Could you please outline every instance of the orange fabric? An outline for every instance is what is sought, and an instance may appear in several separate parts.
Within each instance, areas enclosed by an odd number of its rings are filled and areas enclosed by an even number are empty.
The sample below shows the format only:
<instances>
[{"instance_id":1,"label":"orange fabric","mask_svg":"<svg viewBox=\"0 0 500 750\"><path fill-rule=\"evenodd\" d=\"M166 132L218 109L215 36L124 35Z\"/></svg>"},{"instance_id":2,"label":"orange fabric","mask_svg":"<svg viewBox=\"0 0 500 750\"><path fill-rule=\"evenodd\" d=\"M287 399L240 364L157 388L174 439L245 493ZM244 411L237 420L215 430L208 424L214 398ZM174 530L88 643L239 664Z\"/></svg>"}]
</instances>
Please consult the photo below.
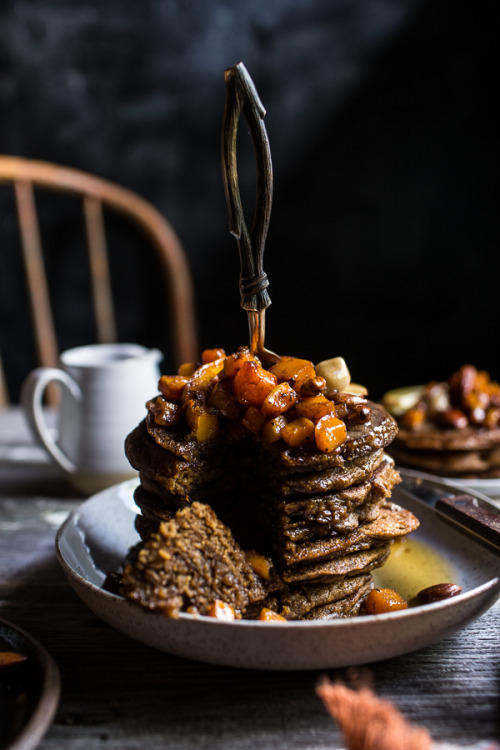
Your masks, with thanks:
<instances>
[{"instance_id":1,"label":"orange fabric","mask_svg":"<svg viewBox=\"0 0 500 750\"><path fill-rule=\"evenodd\" d=\"M345 738L348 750L432 750L432 739L424 728L411 726L392 704L377 697L370 688L365 685L357 689L352 689L341 683L332 683L325 679L317 687L317 692L331 716L337 721Z\"/></svg>"}]
</instances>

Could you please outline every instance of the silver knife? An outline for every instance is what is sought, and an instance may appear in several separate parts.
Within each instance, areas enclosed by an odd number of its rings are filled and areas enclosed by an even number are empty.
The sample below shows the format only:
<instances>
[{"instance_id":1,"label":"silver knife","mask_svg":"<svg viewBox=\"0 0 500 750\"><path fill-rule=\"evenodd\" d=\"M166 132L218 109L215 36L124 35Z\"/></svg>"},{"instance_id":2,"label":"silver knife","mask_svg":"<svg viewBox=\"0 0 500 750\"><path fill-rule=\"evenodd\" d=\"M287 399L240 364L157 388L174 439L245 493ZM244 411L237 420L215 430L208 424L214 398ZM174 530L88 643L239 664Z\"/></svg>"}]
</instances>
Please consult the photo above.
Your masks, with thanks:
<instances>
[{"instance_id":1,"label":"silver knife","mask_svg":"<svg viewBox=\"0 0 500 750\"><path fill-rule=\"evenodd\" d=\"M452 482L443 481L436 477L425 473L398 467L403 480L402 488L433 507L437 513L459 525L462 529L486 542L500 553L500 509L479 493L465 491L463 487L454 486Z\"/></svg>"}]
</instances>

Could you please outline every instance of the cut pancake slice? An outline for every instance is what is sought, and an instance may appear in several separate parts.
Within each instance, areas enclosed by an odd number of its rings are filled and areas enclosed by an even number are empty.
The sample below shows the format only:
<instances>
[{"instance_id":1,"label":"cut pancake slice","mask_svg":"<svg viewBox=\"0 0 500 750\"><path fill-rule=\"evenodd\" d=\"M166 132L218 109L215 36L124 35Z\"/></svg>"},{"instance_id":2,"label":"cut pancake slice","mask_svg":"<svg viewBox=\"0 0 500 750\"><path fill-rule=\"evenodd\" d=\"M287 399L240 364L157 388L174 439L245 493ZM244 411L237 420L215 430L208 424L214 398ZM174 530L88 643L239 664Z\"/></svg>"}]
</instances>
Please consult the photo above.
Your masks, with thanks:
<instances>
[{"instance_id":1,"label":"cut pancake slice","mask_svg":"<svg viewBox=\"0 0 500 750\"><path fill-rule=\"evenodd\" d=\"M237 617L244 613L250 603L264 598L265 592L257 576L234 540L229 529L220 522L209 506L197 503L179 511L174 518L161 524L156 532L140 548L132 561L126 564L121 583L121 591L123 595L150 610L162 611L175 618L182 611L188 611L193 614L207 614L215 601L221 601L232 607Z\"/></svg>"}]
</instances>

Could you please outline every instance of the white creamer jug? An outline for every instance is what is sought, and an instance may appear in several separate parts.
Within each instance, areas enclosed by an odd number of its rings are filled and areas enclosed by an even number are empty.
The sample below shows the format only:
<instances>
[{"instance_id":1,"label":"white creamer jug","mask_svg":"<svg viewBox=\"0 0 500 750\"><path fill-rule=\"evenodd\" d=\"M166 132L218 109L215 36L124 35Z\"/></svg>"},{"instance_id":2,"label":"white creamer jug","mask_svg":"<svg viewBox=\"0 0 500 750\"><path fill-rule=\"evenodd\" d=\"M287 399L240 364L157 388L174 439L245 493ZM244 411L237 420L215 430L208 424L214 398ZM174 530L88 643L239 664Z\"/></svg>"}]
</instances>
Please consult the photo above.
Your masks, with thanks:
<instances>
[{"instance_id":1,"label":"white creamer jug","mask_svg":"<svg viewBox=\"0 0 500 750\"><path fill-rule=\"evenodd\" d=\"M54 462L60 466L78 491L89 494L136 475L124 454L124 441L127 435L146 415L145 402L157 393L158 380L160 376L159 364L162 358L160 351L133 344L97 344L70 349L60 354L61 368L37 368L29 374L23 384L21 398L23 409L37 441L47 450ZM54 436L44 420L43 395L48 383L57 382L62 387L58 419L58 438Z\"/></svg>"}]
</instances>

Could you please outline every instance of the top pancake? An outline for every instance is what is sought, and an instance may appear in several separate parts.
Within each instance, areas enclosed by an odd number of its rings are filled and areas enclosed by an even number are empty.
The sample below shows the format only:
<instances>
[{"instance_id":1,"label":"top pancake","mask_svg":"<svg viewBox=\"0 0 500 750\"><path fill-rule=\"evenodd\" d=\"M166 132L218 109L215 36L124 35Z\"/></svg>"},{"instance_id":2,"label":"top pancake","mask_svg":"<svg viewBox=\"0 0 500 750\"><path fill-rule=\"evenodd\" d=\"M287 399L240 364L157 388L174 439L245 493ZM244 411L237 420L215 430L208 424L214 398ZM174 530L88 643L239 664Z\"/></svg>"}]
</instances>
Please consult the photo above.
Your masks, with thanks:
<instances>
[{"instance_id":1,"label":"top pancake","mask_svg":"<svg viewBox=\"0 0 500 750\"><path fill-rule=\"evenodd\" d=\"M237 441L227 433L221 431L213 440L199 443L190 435L177 428L168 428L157 425L149 413L146 418L126 439L125 452L133 467L162 483L166 490L175 494L192 492L201 482L207 483L223 470L225 460L231 458L232 448ZM378 404L370 403L371 420L363 424L347 426L347 440L331 453L322 453L309 447L290 448L280 441L272 444L261 443L249 435L244 438L247 443L246 449L254 454L257 447L259 454L259 460L272 465L275 476L291 487L292 492L298 491L289 478L294 475L321 473L331 489L337 489L361 480L363 476L346 476L344 482L341 478L344 470L376 453L380 453L393 439L397 431L396 421ZM307 485L307 480L297 478L296 484ZM325 479L327 470L333 470L330 481Z\"/></svg>"}]
</instances>

